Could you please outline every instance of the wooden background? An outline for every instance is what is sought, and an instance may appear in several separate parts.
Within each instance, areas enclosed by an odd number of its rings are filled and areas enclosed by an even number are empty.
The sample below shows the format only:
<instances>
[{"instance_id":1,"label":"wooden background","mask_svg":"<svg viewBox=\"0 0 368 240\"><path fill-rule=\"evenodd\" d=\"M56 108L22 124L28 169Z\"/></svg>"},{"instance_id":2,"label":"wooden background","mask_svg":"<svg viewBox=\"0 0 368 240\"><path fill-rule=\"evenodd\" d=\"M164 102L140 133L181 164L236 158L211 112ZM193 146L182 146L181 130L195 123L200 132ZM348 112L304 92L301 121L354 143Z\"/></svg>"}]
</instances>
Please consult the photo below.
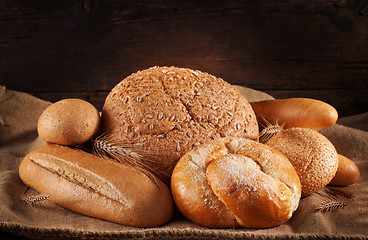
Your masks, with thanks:
<instances>
[{"instance_id":1,"label":"wooden background","mask_svg":"<svg viewBox=\"0 0 368 240\"><path fill-rule=\"evenodd\" d=\"M325 101L336 107L341 116L345 116L367 112L368 100L368 0L313 0L277 1L273 0L259 1L254 0L240 1L148 1L78 0L74 1L30 0L0 0L0 84L10 89L27 92L46 100L54 101L69 97L78 97L88 100L100 109L108 92L122 79L133 72L156 65L187 67L211 73L231 83L249 87L267 92L277 98L296 97L310 97Z\"/></svg>"}]
</instances>

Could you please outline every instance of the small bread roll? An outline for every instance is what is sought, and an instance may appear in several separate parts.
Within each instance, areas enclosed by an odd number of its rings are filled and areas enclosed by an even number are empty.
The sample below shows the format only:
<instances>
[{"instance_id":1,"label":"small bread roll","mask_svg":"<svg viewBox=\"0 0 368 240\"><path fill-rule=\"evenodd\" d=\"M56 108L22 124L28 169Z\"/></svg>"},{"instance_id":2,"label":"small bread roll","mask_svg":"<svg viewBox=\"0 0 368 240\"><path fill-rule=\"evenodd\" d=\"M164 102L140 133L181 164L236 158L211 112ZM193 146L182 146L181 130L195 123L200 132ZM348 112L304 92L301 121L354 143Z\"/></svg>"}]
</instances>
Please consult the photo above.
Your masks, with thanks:
<instances>
[{"instance_id":1,"label":"small bread roll","mask_svg":"<svg viewBox=\"0 0 368 240\"><path fill-rule=\"evenodd\" d=\"M334 177L329 184L331 185L344 186L351 185L355 183L359 180L360 176L360 172L359 169L353 161L346 157L340 154L338 154L338 160L339 158L338 164L338 168L336 173Z\"/></svg>"},{"instance_id":2,"label":"small bread roll","mask_svg":"<svg viewBox=\"0 0 368 240\"><path fill-rule=\"evenodd\" d=\"M106 99L102 113L102 129L103 133L114 136L115 142L142 147L144 160L150 159L143 165L148 165L149 169L157 173L165 180L169 181L172 170L181 156L194 147L216 138L230 136L258 139L259 133L256 117L248 101L233 87L223 80L207 73L186 68L168 67L154 67L133 74L127 77L114 87Z\"/></svg>"},{"instance_id":3,"label":"small bread roll","mask_svg":"<svg viewBox=\"0 0 368 240\"><path fill-rule=\"evenodd\" d=\"M77 145L85 143L98 133L100 128L100 116L98 111L92 104L80 99L63 99L47 107L41 115L38 122L37 128L39 136L46 142L64 145Z\"/></svg>"},{"instance_id":4,"label":"small bread roll","mask_svg":"<svg viewBox=\"0 0 368 240\"><path fill-rule=\"evenodd\" d=\"M158 177L142 169L114 162L110 159L100 157L64 146L50 144L38 148L27 155L21 163L19 170L20 177L24 183L44 195L49 195L49 200L69 210L85 215L121 224L138 227L149 227L161 225L169 221L173 214L173 203L169 189Z\"/></svg>"},{"instance_id":5,"label":"small bread roll","mask_svg":"<svg viewBox=\"0 0 368 240\"><path fill-rule=\"evenodd\" d=\"M298 207L301 191L301 185L296 171L285 156L268 146L252 140L243 138L225 137L203 144L185 154L178 162L172 174L171 187L173 197L179 209L187 218L200 225L212 228L227 228L243 226L249 228L267 228L279 225L287 221Z\"/></svg>"},{"instance_id":6,"label":"small bread roll","mask_svg":"<svg viewBox=\"0 0 368 240\"><path fill-rule=\"evenodd\" d=\"M332 179L335 175L338 165L338 156L335 148L331 142L326 137L314 130L306 128L289 128L291 129L282 130L265 143L278 150L286 156L294 167L298 174L302 185L302 197L310 195L326 186Z\"/></svg>"}]
</instances>

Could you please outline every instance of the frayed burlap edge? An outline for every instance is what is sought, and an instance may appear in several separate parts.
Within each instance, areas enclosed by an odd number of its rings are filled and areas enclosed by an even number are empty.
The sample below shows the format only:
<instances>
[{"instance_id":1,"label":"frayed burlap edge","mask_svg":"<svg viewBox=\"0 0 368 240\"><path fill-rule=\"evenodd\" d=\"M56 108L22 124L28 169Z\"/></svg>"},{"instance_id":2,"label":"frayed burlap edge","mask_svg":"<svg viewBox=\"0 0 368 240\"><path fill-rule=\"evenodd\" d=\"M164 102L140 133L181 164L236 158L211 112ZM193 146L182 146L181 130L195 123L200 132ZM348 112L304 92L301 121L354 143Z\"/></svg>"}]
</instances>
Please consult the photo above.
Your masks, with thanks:
<instances>
[{"instance_id":1,"label":"frayed burlap edge","mask_svg":"<svg viewBox=\"0 0 368 240\"><path fill-rule=\"evenodd\" d=\"M41 229L36 227L22 225L13 223L1 222L0 225L0 230L14 234L18 236L26 237L32 239L83 239L81 240L107 239L111 240L118 239L189 239L193 240L200 239L231 239L235 240L239 239L265 240L278 239L298 239L302 240L307 239L314 239L327 240L331 239L338 240L343 240L347 239L352 240L359 240L368 239L368 237L360 235L354 236L333 236L321 234L294 234L286 236L284 235L260 235L242 232L242 233L224 229L219 230L219 229L214 230L208 229L199 230L197 229L183 229L171 230L143 228L139 230L130 230L111 232L104 232L82 231L68 229L52 228L45 228Z\"/></svg>"}]
</instances>

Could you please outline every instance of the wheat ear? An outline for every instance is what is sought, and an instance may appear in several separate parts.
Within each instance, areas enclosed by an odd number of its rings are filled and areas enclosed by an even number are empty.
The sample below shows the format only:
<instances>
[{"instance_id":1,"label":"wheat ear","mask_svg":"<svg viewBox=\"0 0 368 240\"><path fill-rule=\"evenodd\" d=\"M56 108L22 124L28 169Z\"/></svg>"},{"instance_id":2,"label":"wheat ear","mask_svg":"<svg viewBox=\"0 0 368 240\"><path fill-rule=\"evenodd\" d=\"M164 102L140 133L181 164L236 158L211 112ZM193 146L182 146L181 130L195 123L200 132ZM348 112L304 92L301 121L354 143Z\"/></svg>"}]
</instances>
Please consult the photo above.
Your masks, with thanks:
<instances>
[{"instance_id":1,"label":"wheat ear","mask_svg":"<svg viewBox=\"0 0 368 240\"><path fill-rule=\"evenodd\" d=\"M263 121L265 124L266 125L262 125L263 129L260 133L259 136L259 140L261 143L265 143L266 142L278 133L284 129L283 126L284 125L279 125L277 121L275 124L272 124L268 121L262 116Z\"/></svg>"},{"instance_id":2,"label":"wheat ear","mask_svg":"<svg viewBox=\"0 0 368 240\"><path fill-rule=\"evenodd\" d=\"M353 200L353 196L354 195L349 192L333 187L326 187L322 190L324 191L319 191L316 193L328 199L325 202L320 204L316 207L316 211L323 212L330 212L338 209L343 208L349 203L349 201Z\"/></svg>"},{"instance_id":3,"label":"wheat ear","mask_svg":"<svg viewBox=\"0 0 368 240\"><path fill-rule=\"evenodd\" d=\"M28 205L32 206L41 206L41 205L45 206L44 203L49 199L50 195L46 194L37 194L27 195L26 193L29 188L28 186L27 188L23 194L21 196L21 200Z\"/></svg>"},{"instance_id":4,"label":"wheat ear","mask_svg":"<svg viewBox=\"0 0 368 240\"><path fill-rule=\"evenodd\" d=\"M338 209L343 208L347 205L346 204L345 202L335 201L331 201L333 202L329 202L323 203L321 204L316 207L316 211L323 212L330 212Z\"/></svg>"},{"instance_id":5,"label":"wheat ear","mask_svg":"<svg viewBox=\"0 0 368 240\"><path fill-rule=\"evenodd\" d=\"M112 158L119 162L126 163L131 163L140 160L143 156L139 153L139 149L132 144L126 144L118 143L114 139L113 135L102 134L93 141L93 153L100 156L107 156Z\"/></svg>"},{"instance_id":6,"label":"wheat ear","mask_svg":"<svg viewBox=\"0 0 368 240\"><path fill-rule=\"evenodd\" d=\"M93 141L93 153L97 155L102 157L106 156L111 158L118 162L130 165L135 167L139 167L153 173L158 176L165 174L164 172L152 168L148 163L153 163L157 164L154 158L150 157L151 153L149 151L142 148L133 143L123 143L119 141L115 140L115 135L102 134Z\"/></svg>"}]
</instances>

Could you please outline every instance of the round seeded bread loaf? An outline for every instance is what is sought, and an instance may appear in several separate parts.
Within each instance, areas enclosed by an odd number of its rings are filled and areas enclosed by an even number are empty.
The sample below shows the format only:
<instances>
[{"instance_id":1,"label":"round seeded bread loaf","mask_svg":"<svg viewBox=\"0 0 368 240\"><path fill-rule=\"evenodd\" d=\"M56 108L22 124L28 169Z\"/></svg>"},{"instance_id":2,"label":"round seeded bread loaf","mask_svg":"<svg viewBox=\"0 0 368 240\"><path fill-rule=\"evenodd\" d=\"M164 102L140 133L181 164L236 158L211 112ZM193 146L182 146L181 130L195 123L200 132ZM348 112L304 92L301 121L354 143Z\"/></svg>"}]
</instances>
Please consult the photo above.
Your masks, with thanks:
<instances>
[{"instance_id":1,"label":"round seeded bread loaf","mask_svg":"<svg viewBox=\"0 0 368 240\"><path fill-rule=\"evenodd\" d=\"M216 138L230 136L248 138L257 140L259 135L258 126L255 114L247 100L233 87L222 79L201 71L184 68L172 67L153 67L133 74L127 77L114 87L107 97L102 112L102 133L112 136L116 142L121 143L125 146L130 146L130 151L136 151L143 157L138 160L143 162L148 168L167 182L176 163L183 154L200 144Z\"/></svg>"}]
</instances>

